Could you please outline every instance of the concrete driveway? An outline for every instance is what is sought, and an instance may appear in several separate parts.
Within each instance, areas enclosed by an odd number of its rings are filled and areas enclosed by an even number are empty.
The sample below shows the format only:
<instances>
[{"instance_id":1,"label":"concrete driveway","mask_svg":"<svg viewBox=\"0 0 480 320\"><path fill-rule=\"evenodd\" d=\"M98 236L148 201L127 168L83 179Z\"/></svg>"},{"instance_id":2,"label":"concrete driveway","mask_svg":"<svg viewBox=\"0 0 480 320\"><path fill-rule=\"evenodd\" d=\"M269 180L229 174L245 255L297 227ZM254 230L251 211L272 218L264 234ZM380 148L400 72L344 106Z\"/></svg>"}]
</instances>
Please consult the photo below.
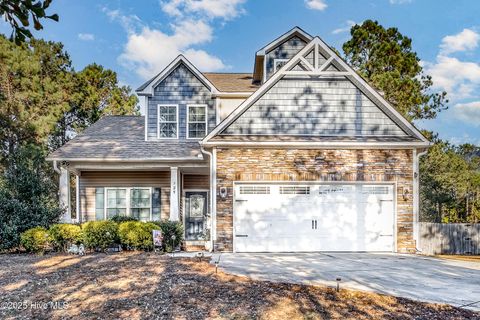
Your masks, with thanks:
<instances>
[{"instance_id":1,"label":"concrete driveway","mask_svg":"<svg viewBox=\"0 0 480 320\"><path fill-rule=\"evenodd\" d=\"M271 281L336 286L335 278L341 277L341 287L360 290L371 291L423 301L443 303L459 306L470 304L467 308L480 311L480 280L480 263L448 260L411 255L359 253L300 253L266 254L224 253L214 255L211 262L219 260L219 268L228 273L247 276L254 279Z\"/></svg>"}]
</instances>

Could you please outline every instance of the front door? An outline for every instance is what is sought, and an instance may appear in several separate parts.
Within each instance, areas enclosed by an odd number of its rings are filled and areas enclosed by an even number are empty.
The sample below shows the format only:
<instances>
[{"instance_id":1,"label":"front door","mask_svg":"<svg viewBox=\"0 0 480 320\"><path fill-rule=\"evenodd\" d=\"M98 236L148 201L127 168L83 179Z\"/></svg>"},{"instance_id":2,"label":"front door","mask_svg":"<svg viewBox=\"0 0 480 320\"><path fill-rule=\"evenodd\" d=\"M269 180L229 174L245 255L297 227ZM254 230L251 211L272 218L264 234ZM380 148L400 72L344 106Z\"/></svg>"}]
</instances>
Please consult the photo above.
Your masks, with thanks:
<instances>
[{"instance_id":1,"label":"front door","mask_svg":"<svg viewBox=\"0 0 480 320\"><path fill-rule=\"evenodd\" d=\"M204 240L204 230L206 226L206 221L208 192L204 191L190 191L185 193L185 226L186 240Z\"/></svg>"}]
</instances>

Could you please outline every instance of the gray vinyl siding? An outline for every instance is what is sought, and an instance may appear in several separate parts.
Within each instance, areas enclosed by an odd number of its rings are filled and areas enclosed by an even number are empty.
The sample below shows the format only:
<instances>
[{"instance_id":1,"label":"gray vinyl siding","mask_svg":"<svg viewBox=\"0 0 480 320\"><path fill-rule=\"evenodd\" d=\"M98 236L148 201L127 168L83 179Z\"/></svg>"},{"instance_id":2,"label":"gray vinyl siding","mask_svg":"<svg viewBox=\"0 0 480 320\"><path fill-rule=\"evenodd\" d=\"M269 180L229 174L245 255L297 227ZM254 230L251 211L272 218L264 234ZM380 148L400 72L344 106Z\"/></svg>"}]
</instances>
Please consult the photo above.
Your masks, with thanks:
<instances>
[{"instance_id":1,"label":"gray vinyl siding","mask_svg":"<svg viewBox=\"0 0 480 320\"><path fill-rule=\"evenodd\" d=\"M306 42L297 36L293 36L270 51L266 53L265 57L266 71L266 79L268 80L274 72L274 59L290 59L298 53L306 44Z\"/></svg>"},{"instance_id":2,"label":"gray vinyl siding","mask_svg":"<svg viewBox=\"0 0 480 320\"><path fill-rule=\"evenodd\" d=\"M223 131L221 135L286 135L309 136L335 136L354 137L373 136L377 137L388 136L407 136L405 132L399 127L387 116L367 97L348 80L344 78L330 79L283 79L278 82L227 128Z\"/></svg>"},{"instance_id":3,"label":"gray vinyl siding","mask_svg":"<svg viewBox=\"0 0 480 320\"><path fill-rule=\"evenodd\" d=\"M147 132L148 140L157 140L157 116L158 104L174 104L178 105L179 111L179 139L186 139L187 133L187 104L206 104L208 117L207 126L207 133L215 127L216 118L214 100L212 99L210 90L183 64L179 64L177 68L172 71L154 90L154 96L148 98L148 111Z\"/></svg>"}]
</instances>

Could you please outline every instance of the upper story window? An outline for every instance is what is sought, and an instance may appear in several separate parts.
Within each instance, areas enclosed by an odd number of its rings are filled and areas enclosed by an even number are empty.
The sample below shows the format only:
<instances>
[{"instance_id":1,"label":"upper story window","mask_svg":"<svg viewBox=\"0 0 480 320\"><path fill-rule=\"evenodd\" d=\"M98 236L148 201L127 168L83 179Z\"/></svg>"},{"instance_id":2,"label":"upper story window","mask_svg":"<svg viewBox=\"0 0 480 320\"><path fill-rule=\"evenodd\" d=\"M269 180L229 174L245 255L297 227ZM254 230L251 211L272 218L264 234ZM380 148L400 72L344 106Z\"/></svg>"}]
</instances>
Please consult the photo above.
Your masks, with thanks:
<instances>
[{"instance_id":1,"label":"upper story window","mask_svg":"<svg viewBox=\"0 0 480 320\"><path fill-rule=\"evenodd\" d=\"M284 66L289 60L290 59L274 59L274 72L275 72Z\"/></svg>"},{"instance_id":2,"label":"upper story window","mask_svg":"<svg viewBox=\"0 0 480 320\"><path fill-rule=\"evenodd\" d=\"M207 105L187 105L187 138L194 139L202 138L206 135L207 127Z\"/></svg>"},{"instance_id":3,"label":"upper story window","mask_svg":"<svg viewBox=\"0 0 480 320\"><path fill-rule=\"evenodd\" d=\"M158 105L158 138L165 138L174 139L178 138L178 105Z\"/></svg>"}]
</instances>

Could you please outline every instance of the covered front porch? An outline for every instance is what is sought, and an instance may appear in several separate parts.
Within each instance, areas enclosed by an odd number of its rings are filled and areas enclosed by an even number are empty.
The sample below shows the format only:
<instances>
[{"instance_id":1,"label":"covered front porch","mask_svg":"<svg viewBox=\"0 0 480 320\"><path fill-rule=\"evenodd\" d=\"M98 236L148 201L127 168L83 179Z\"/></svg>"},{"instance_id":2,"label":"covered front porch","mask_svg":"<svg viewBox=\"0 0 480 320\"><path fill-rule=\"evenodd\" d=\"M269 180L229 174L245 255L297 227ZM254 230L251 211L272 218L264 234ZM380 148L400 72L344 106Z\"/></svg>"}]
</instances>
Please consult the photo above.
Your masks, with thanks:
<instances>
[{"instance_id":1,"label":"covered front porch","mask_svg":"<svg viewBox=\"0 0 480 320\"><path fill-rule=\"evenodd\" d=\"M150 163L86 162L63 161L54 165L60 176L60 203L66 209L61 221L69 223L81 223L89 221L110 219L114 216L128 216L144 221L154 221L167 219L173 221L181 221L184 228L184 240L183 250L203 250L210 248L211 211L210 172L208 162L204 161L163 163L155 162Z\"/></svg>"}]
</instances>

